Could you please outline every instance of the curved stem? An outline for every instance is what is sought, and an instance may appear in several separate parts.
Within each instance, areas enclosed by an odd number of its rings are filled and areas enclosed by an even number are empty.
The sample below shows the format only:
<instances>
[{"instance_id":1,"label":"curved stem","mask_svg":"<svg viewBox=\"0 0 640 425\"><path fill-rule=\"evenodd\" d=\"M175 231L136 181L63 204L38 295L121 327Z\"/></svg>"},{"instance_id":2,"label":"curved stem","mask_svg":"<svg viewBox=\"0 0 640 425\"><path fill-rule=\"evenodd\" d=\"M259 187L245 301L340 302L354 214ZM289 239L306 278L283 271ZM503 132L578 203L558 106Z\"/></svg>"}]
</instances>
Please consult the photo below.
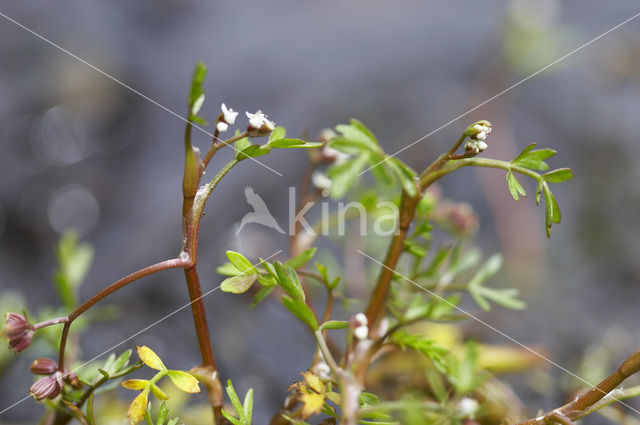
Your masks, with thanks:
<instances>
[{"instance_id":1,"label":"curved stem","mask_svg":"<svg viewBox=\"0 0 640 425\"><path fill-rule=\"evenodd\" d=\"M181 258L176 258L158 263L137 271L115 282L92 297L80 306L69 315L64 323L64 327L62 333L59 352L59 360L58 364L60 370L64 370L64 356L69 329L72 323L76 318L103 299L109 295L125 286L142 278L160 271L175 268L183 267L185 263Z\"/></svg>"}]
</instances>

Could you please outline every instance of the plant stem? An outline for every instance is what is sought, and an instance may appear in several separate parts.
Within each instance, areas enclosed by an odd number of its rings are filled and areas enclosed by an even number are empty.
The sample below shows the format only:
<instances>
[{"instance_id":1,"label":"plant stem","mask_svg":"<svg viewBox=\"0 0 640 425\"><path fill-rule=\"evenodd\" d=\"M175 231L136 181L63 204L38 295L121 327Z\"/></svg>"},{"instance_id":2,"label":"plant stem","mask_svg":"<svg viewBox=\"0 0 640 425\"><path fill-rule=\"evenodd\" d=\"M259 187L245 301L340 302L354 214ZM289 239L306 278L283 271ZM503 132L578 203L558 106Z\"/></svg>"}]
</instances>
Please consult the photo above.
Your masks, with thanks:
<instances>
[{"instance_id":1,"label":"plant stem","mask_svg":"<svg viewBox=\"0 0 640 425\"><path fill-rule=\"evenodd\" d=\"M137 271L115 282L95 295L75 310L68 316L63 328L60 345L58 366L60 370L64 370L64 358L66 343L70 326L75 319L97 303L109 295L125 286L142 278L160 271L175 268L183 267L185 263L181 258L176 258L158 263Z\"/></svg>"},{"instance_id":2,"label":"plant stem","mask_svg":"<svg viewBox=\"0 0 640 425\"><path fill-rule=\"evenodd\" d=\"M417 204L421 196L410 197L407 193L403 191L400 208L399 227L398 231L393 237L387 252L384 263L386 267L382 268L375 288L365 312L371 328L374 328L377 323L381 318L384 312L384 304L390 287L390 283L393 276L393 270L397 264L403 249L408 230L414 218Z\"/></svg>"},{"instance_id":3,"label":"plant stem","mask_svg":"<svg viewBox=\"0 0 640 425\"><path fill-rule=\"evenodd\" d=\"M573 401L542 416L537 418L527 420L517 425L545 425L549 420L562 423L558 418L558 413L572 421L582 418L614 402L640 395L640 386L630 388L626 390L617 390L614 397L612 393L625 380L632 375L640 371L640 349L626 359L615 371L593 388Z\"/></svg>"},{"instance_id":4,"label":"plant stem","mask_svg":"<svg viewBox=\"0 0 640 425\"><path fill-rule=\"evenodd\" d=\"M210 340L207 320L203 302L201 288L197 271L195 266L184 269L190 299L195 328L202 358L203 366L213 369L213 371L217 370L216 364Z\"/></svg>"}]
</instances>

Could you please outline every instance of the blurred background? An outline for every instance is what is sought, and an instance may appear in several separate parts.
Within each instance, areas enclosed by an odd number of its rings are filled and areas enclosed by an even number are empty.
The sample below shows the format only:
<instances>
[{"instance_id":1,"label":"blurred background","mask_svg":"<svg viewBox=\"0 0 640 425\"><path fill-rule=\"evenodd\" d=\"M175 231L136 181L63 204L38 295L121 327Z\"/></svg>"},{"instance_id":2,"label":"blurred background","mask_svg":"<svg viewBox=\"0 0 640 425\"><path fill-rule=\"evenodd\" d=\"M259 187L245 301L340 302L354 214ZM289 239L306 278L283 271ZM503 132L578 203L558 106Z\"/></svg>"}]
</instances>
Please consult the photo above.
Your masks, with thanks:
<instances>
[{"instance_id":1,"label":"blurred background","mask_svg":"<svg viewBox=\"0 0 640 425\"><path fill-rule=\"evenodd\" d=\"M211 2L194 0L118 1L66 1L58 2L2 2L1 12L183 116L193 64L202 59L209 67L203 116L214 121L222 101L239 112L261 109L293 136L316 133L357 116L375 133L386 151L392 154L640 12L634 0L565 2L558 0L466 1L284 1ZM498 309L480 317L524 343L538 347L558 363L588 379L600 377L593 364L608 370L640 345L638 325L640 215L640 169L634 165L640 113L640 21L639 17L401 153L399 157L419 171L450 145L470 122L488 118L494 125L486 155L509 160L531 142L560 151L551 167L571 166L576 178L554 190L563 213L563 223L554 227L549 241L544 236L543 213L530 196L516 204L510 198L501 171L466 169L441 181L444 196L469 202L482 220L476 243L488 254L503 251L508 265L499 278L519 288L530 307L523 313ZM56 266L53 248L62 233L72 228L95 247L95 262L81 291L82 299L136 269L178 254L184 122L0 16L0 296L4 311L22 308L38 311L56 300L51 277ZM277 302L248 311L249 299L216 292L205 299L222 376L233 378L239 393L254 387L259 424L280 405L288 387L308 365L314 342ZM307 162L304 151L282 151L259 159L284 177L248 160L220 185L208 206L201 230L200 269L205 292L223 280L215 271L227 249L238 249L254 259L287 247L286 238L265 228L235 235L239 220L249 209L242 192L250 184L265 200L280 223L288 217L288 187L299 183ZM179 270L150 277L112 296L105 304L119 304L128 319L94 325L80 343L85 357L91 358L189 301ZM171 365L187 368L199 361L190 312L186 309L124 345L149 344ZM556 406L572 390L584 386L560 370L550 369L513 384L531 411ZM25 396L33 379L26 371L33 357L28 351L19 357L1 350L0 410ZM37 418L41 408L29 399L0 416L0 423L30 423ZM508 342L490 330L470 323L466 331L484 341ZM234 153L227 149L213 163L218 167ZM209 136L196 132L195 140L206 148Z\"/></svg>"}]
</instances>

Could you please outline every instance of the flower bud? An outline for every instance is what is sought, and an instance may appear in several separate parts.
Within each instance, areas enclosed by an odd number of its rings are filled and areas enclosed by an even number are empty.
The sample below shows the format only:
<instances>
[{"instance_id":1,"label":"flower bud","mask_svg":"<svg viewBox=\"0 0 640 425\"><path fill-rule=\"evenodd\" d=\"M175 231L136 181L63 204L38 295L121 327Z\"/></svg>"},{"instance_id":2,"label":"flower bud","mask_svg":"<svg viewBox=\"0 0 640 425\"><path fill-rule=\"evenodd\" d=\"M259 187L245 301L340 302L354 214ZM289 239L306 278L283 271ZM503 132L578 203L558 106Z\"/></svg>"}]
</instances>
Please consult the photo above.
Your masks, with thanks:
<instances>
[{"instance_id":1,"label":"flower bud","mask_svg":"<svg viewBox=\"0 0 640 425\"><path fill-rule=\"evenodd\" d=\"M357 327L358 326L366 326L368 325L368 321L367 316L363 313L357 313L354 317L354 321Z\"/></svg>"},{"instance_id":2,"label":"flower bud","mask_svg":"<svg viewBox=\"0 0 640 425\"><path fill-rule=\"evenodd\" d=\"M30 367L30 371L35 374L40 375L48 375L52 374L58 370L58 364L54 360L47 358L39 358L34 360Z\"/></svg>"},{"instance_id":3,"label":"flower bud","mask_svg":"<svg viewBox=\"0 0 640 425\"><path fill-rule=\"evenodd\" d=\"M2 333L10 338L14 335L18 334L22 334L31 329L32 327L28 320L23 315L16 313L5 313L5 320L6 322L3 328Z\"/></svg>"},{"instance_id":4,"label":"flower bud","mask_svg":"<svg viewBox=\"0 0 640 425\"><path fill-rule=\"evenodd\" d=\"M68 372L63 376L64 381L73 387L77 389L81 389L83 386L82 382L80 380L77 375L73 372Z\"/></svg>"},{"instance_id":5,"label":"flower bud","mask_svg":"<svg viewBox=\"0 0 640 425\"><path fill-rule=\"evenodd\" d=\"M367 325L361 325L354 329L354 335L357 339L362 340L366 339L367 338L369 333L369 329Z\"/></svg>"},{"instance_id":6,"label":"flower bud","mask_svg":"<svg viewBox=\"0 0 640 425\"><path fill-rule=\"evenodd\" d=\"M9 346L15 353L19 353L28 347L31 343L33 332L33 327L24 316L16 313L6 313L5 318L6 322L2 330L2 334L9 340Z\"/></svg>"},{"instance_id":7,"label":"flower bud","mask_svg":"<svg viewBox=\"0 0 640 425\"><path fill-rule=\"evenodd\" d=\"M52 399L56 397L61 393L62 389L59 381L55 375L50 376L46 376L40 379L33 384L30 389L30 393L39 401L45 399L45 398Z\"/></svg>"},{"instance_id":8,"label":"flower bud","mask_svg":"<svg viewBox=\"0 0 640 425\"><path fill-rule=\"evenodd\" d=\"M219 132L225 132L228 130L229 126L230 125L225 122L221 121L216 124L216 128L218 131Z\"/></svg>"},{"instance_id":9,"label":"flower bud","mask_svg":"<svg viewBox=\"0 0 640 425\"><path fill-rule=\"evenodd\" d=\"M489 121L481 120L468 127L465 131L464 135L475 141L484 141L492 130L492 125Z\"/></svg>"}]
</instances>

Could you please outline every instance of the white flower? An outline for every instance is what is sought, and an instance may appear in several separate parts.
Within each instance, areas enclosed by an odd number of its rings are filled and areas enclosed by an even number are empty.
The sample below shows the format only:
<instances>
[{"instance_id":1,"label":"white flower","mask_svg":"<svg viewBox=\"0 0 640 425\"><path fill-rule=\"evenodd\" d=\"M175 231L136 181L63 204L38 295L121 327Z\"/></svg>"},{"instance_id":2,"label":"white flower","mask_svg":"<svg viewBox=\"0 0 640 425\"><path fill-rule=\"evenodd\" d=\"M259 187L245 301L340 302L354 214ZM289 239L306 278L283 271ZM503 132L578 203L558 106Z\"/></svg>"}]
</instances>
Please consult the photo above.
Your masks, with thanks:
<instances>
[{"instance_id":1,"label":"white flower","mask_svg":"<svg viewBox=\"0 0 640 425\"><path fill-rule=\"evenodd\" d=\"M223 102L221 106L223 116L222 121L227 124L229 125L233 125L238 114L238 112L236 112L231 108L227 108L225 104ZM224 131L226 130L222 130L220 131Z\"/></svg>"},{"instance_id":2,"label":"white flower","mask_svg":"<svg viewBox=\"0 0 640 425\"><path fill-rule=\"evenodd\" d=\"M460 401L457 406L457 410L460 415L464 418L472 419L473 420L477 411L480 407L478 402L474 399L467 397L463 397Z\"/></svg>"},{"instance_id":3,"label":"white flower","mask_svg":"<svg viewBox=\"0 0 640 425\"><path fill-rule=\"evenodd\" d=\"M367 325L362 325L357 327L354 331L354 335L357 339L362 340L366 339L367 338L369 333L369 329Z\"/></svg>"},{"instance_id":4,"label":"white flower","mask_svg":"<svg viewBox=\"0 0 640 425\"><path fill-rule=\"evenodd\" d=\"M229 126L230 125L223 121L221 121L216 124L216 129L220 132L224 132L228 130Z\"/></svg>"},{"instance_id":5,"label":"white flower","mask_svg":"<svg viewBox=\"0 0 640 425\"><path fill-rule=\"evenodd\" d=\"M480 141L485 141L487 137L487 133L485 131L481 131L475 135L474 139Z\"/></svg>"},{"instance_id":6,"label":"white flower","mask_svg":"<svg viewBox=\"0 0 640 425\"><path fill-rule=\"evenodd\" d=\"M480 151L484 151L488 146L484 141L479 141L476 145L479 150Z\"/></svg>"},{"instance_id":7,"label":"white flower","mask_svg":"<svg viewBox=\"0 0 640 425\"><path fill-rule=\"evenodd\" d=\"M252 130L269 131L267 132L273 131L275 127L275 123L267 119L267 115L263 114L261 110L258 110L254 115L246 111L246 115L249 120L249 129Z\"/></svg>"},{"instance_id":8,"label":"white flower","mask_svg":"<svg viewBox=\"0 0 640 425\"><path fill-rule=\"evenodd\" d=\"M316 188L325 190L330 189L332 182L330 178L324 173L320 171L315 171L312 175L311 177L312 183Z\"/></svg>"}]
</instances>

